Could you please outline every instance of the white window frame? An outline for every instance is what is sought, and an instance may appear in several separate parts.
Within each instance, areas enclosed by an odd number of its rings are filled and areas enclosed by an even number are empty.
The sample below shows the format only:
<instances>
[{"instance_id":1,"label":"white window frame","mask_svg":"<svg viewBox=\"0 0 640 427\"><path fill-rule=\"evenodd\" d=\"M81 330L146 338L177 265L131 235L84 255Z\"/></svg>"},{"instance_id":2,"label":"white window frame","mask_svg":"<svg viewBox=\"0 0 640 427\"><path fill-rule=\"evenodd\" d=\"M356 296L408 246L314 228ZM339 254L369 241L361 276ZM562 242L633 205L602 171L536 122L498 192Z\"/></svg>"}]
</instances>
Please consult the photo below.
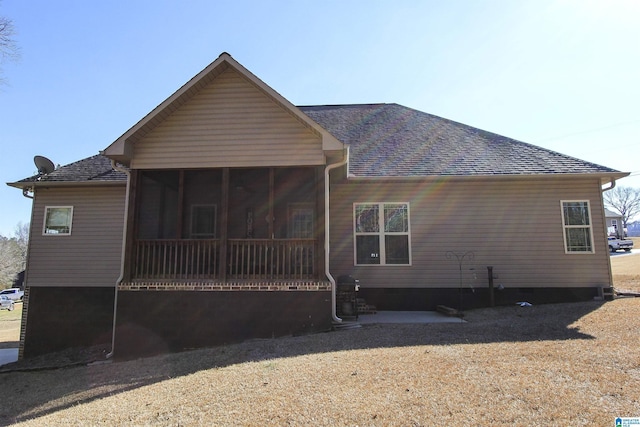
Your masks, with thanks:
<instances>
[{"instance_id":1,"label":"white window frame","mask_svg":"<svg viewBox=\"0 0 640 427\"><path fill-rule=\"evenodd\" d=\"M590 202L589 200L560 200L561 218L563 229L563 241L565 252L565 254L591 254L595 253L595 244L593 234L593 218L591 213ZM573 225L565 223L565 215L564 211L566 203L585 203L588 216L588 224L584 225L581 224ZM573 250L569 250L567 243L567 230L571 229L588 229L590 242L590 250L579 251Z\"/></svg>"},{"instance_id":2,"label":"white window frame","mask_svg":"<svg viewBox=\"0 0 640 427\"><path fill-rule=\"evenodd\" d=\"M411 227L410 202L359 202L353 204L352 212L353 218L353 257L354 266L380 266L403 267L412 266ZM379 246L379 255L380 262L375 264L358 264L357 239L358 236L378 236ZM407 210L407 231L403 232L386 232L384 225L385 218L384 209L385 205L405 205ZM387 263L386 247L385 240L386 236L395 236L400 235L407 236L408 254L408 263L404 264L391 263ZM378 231L374 232L357 232L357 217L356 212L357 206L378 205Z\"/></svg>"},{"instance_id":3,"label":"white window frame","mask_svg":"<svg viewBox=\"0 0 640 427\"><path fill-rule=\"evenodd\" d=\"M190 237L195 238L200 238L207 239L205 238L216 239L217 221L217 204L191 204L190 229ZM194 219L196 212L198 208L213 208L213 216L214 214L213 223L213 233L199 233L193 230L196 225Z\"/></svg>"},{"instance_id":4,"label":"white window frame","mask_svg":"<svg viewBox=\"0 0 640 427\"><path fill-rule=\"evenodd\" d=\"M312 239L314 235L315 218L314 205L311 203L289 203L287 206L287 219L288 223L287 228L288 238ZM311 228L309 236L304 237L296 236L297 232L297 229L295 221L297 212L303 212L310 215L311 221Z\"/></svg>"},{"instance_id":5,"label":"white window frame","mask_svg":"<svg viewBox=\"0 0 640 427\"><path fill-rule=\"evenodd\" d=\"M44 213L42 233L43 236L67 236L71 235L73 222L73 206L45 206ZM69 209L69 216L68 231L63 233L58 232L54 232L54 228L48 227L49 211L55 209Z\"/></svg>"}]
</instances>

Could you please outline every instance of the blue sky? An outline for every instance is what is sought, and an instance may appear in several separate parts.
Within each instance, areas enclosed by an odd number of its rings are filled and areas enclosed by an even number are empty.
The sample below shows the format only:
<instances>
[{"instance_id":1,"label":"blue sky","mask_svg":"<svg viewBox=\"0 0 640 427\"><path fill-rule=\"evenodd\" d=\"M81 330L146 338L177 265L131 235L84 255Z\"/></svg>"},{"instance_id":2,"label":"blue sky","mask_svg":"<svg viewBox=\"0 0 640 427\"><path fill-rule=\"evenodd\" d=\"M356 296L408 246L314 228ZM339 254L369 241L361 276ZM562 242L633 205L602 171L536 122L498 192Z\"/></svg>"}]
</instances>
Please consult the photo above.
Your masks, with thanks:
<instances>
[{"instance_id":1,"label":"blue sky","mask_svg":"<svg viewBox=\"0 0 640 427\"><path fill-rule=\"evenodd\" d=\"M633 174L617 184L640 188L640 49L639 1L463 0L436 1L312 0L283 1L137 0L95 2L83 0L1 0L0 15L13 19L22 59L2 64L5 85L0 86L0 182L14 182L36 172L32 156L42 154L61 166L101 151L225 50L293 104L304 105L393 102ZM0 185L0 235L11 236L17 223L30 221L31 202L16 189Z\"/></svg>"}]
</instances>

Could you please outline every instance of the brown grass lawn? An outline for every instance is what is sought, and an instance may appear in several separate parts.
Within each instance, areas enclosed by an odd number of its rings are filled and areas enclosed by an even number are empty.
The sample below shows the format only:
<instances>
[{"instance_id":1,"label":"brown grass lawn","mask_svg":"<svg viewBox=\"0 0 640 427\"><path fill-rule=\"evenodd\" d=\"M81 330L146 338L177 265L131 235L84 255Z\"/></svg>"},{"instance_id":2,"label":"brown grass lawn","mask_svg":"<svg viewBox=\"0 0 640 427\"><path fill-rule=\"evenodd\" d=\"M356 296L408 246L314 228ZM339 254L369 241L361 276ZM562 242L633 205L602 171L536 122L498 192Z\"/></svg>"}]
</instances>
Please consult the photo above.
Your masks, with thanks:
<instances>
[{"instance_id":1,"label":"brown grass lawn","mask_svg":"<svg viewBox=\"0 0 640 427\"><path fill-rule=\"evenodd\" d=\"M611 256L612 271L614 275L614 285L617 289L632 290L640 293L640 255L624 256L620 253ZM640 249L640 237L633 237L634 247L636 250Z\"/></svg>"},{"instance_id":2,"label":"brown grass lawn","mask_svg":"<svg viewBox=\"0 0 640 427\"><path fill-rule=\"evenodd\" d=\"M0 310L0 348L17 347L19 343L21 321L22 303L16 303L14 310L10 312L6 310Z\"/></svg>"},{"instance_id":3,"label":"brown grass lawn","mask_svg":"<svg viewBox=\"0 0 640 427\"><path fill-rule=\"evenodd\" d=\"M446 425L537 426L565 425L612 426L616 416L640 416L640 298L621 298L614 301L472 310L467 313L467 323L415 325L372 325L356 329L298 337L263 340L125 362L31 372L0 373L0 423L38 426L79 425L261 425L416 426ZM615 277L624 276L625 287L638 286L640 255L613 257L612 262Z\"/></svg>"}]
</instances>

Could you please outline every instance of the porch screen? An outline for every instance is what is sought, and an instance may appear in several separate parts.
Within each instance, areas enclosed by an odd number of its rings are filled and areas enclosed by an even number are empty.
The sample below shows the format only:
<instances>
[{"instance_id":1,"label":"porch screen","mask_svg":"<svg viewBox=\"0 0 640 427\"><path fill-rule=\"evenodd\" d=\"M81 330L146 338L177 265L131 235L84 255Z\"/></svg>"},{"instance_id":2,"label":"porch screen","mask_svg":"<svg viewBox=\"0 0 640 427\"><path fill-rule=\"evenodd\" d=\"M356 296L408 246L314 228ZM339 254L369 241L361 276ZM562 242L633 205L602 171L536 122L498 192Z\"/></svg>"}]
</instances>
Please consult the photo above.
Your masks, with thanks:
<instances>
[{"instance_id":1,"label":"porch screen","mask_svg":"<svg viewBox=\"0 0 640 427\"><path fill-rule=\"evenodd\" d=\"M354 205L355 259L357 265L410 265L410 248L409 203L364 203Z\"/></svg>"}]
</instances>

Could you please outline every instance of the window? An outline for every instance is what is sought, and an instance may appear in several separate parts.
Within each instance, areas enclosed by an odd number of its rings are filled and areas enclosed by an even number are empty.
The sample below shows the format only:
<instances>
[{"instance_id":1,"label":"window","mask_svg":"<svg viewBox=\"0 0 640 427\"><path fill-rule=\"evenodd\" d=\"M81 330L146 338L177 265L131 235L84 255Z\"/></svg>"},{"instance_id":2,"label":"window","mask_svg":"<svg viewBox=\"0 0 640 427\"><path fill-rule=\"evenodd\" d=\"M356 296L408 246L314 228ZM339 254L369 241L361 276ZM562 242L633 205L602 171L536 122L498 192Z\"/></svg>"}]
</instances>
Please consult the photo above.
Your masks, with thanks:
<instances>
[{"instance_id":1,"label":"window","mask_svg":"<svg viewBox=\"0 0 640 427\"><path fill-rule=\"evenodd\" d=\"M293 238L310 239L314 237L314 210L309 204L303 203L293 203L288 205L288 237Z\"/></svg>"},{"instance_id":2,"label":"window","mask_svg":"<svg viewBox=\"0 0 640 427\"><path fill-rule=\"evenodd\" d=\"M73 207L69 206L56 206L52 207L46 206L45 210L43 231L43 235L70 235L71 231L73 212Z\"/></svg>"},{"instance_id":3,"label":"window","mask_svg":"<svg viewBox=\"0 0 640 427\"><path fill-rule=\"evenodd\" d=\"M354 204L355 256L356 265L410 265L410 252L409 203L366 203L364 204Z\"/></svg>"},{"instance_id":4,"label":"window","mask_svg":"<svg viewBox=\"0 0 640 427\"><path fill-rule=\"evenodd\" d=\"M196 238L215 238L216 234L216 205L192 205L191 210L191 237Z\"/></svg>"},{"instance_id":5,"label":"window","mask_svg":"<svg viewBox=\"0 0 640 427\"><path fill-rule=\"evenodd\" d=\"M562 211L565 248L565 253L593 253L593 237L590 216L590 209L588 201L561 201Z\"/></svg>"}]
</instances>

